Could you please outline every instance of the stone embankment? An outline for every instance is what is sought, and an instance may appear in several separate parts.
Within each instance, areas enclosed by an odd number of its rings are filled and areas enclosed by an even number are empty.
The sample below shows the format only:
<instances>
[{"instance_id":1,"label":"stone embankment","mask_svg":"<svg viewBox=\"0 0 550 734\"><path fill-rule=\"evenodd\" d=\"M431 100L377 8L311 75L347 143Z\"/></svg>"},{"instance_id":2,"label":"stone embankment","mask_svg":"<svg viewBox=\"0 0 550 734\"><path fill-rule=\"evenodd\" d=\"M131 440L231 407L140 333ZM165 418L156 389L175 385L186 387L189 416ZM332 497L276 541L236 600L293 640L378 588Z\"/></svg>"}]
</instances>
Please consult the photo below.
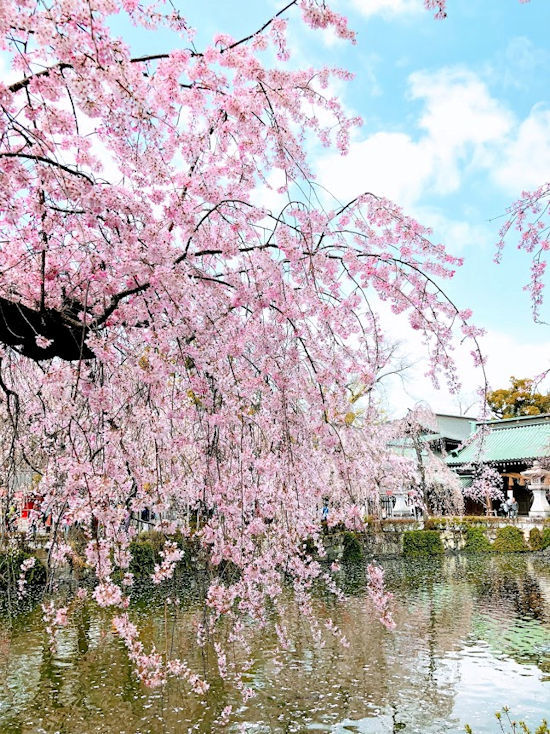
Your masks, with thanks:
<instances>
[{"instance_id":1,"label":"stone embankment","mask_svg":"<svg viewBox=\"0 0 550 734\"><path fill-rule=\"evenodd\" d=\"M513 519L471 516L467 517L432 517L425 521L409 519L390 519L379 521L367 521L363 532L329 530L324 537L329 560L353 560L363 554L376 557L399 556L429 556L447 553L514 552L540 551L550 547L550 520Z\"/></svg>"},{"instance_id":2,"label":"stone embankment","mask_svg":"<svg viewBox=\"0 0 550 734\"><path fill-rule=\"evenodd\" d=\"M454 553L545 552L550 555L550 520L510 519L472 516L468 517L431 517L425 521L409 519L366 520L363 530L354 532L340 528L322 528L327 560L356 562L366 558L408 556L426 557ZM11 539L11 549L0 550L0 582L17 581L21 560L31 555L36 557L39 568L47 565L47 542L50 536L38 537L31 541L23 536ZM130 569L137 581L150 579L156 564L160 562L160 552L166 539L162 532L149 531L140 534L130 545L131 557ZM57 570L57 576L80 582L90 575L83 553L83 539L79 537L68 537L74 552L70 563ZM190 538L178 537L177 542L184 551L184 559L177 565L180 572L190 574L198 568L196 560L200 553L199 546Z\"/></svg>"}]
</instances>

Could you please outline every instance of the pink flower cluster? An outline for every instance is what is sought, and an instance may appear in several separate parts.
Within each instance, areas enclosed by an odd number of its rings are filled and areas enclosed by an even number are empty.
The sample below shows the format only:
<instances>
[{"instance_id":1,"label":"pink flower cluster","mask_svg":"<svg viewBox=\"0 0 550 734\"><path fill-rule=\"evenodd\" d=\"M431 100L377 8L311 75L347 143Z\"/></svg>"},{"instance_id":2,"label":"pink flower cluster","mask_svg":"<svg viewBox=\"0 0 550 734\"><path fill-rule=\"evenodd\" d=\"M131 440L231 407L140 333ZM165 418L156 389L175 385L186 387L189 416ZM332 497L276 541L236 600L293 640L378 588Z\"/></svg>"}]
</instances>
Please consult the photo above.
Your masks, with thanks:
<instances>
[{"instance_id":1,"label":"pink flower cluster","mask_svg":"<svg viewBox=\"0 0 550 734\"><path fill-rule=\"evenodd\" d=\"M380 615L379 619L386 628L390 630L395 629L395 623L392 616L390 606L393 595L385 590L384 583L384 572L381 567L370 563L367 568L367 588L371 599Z\"/></svg>"},{"instance_id":2,"label":"pink flower cluster","mask_svg":"<svg viewBox=\"0 0 550 734\"><path fill-rule=\"evenodd\" d=\"M501 261L506 239L510 237L514 231L518 233L518 240L517 247L531 255L531 275L529 283L524 288L530 293L533 315L535 320L539 320L543 303L544 277L546 271L548 252L550 248L549 225L548 214L550 202L550 182L546 182L533 191L523 192L521 197L508 209L508 218L500 231L500 237L495 258L497 262Z\"/></svg>"},{"instance_id":3,"label":"pink flower cluster","mask_svg":"<svg viewBox=\"0 0 550 734\"><path fill-rule=\"evenodd\" d=\"M163 558L162 564L155 564L155 567L152 579L155 584L159 584L163 581L172 577L176 563L183 558L183 551L172 541L167 541L163 549L160 553Z\"/></svg>"},{"instance_id":4,"label":"pink flower cluster","mask_svg":"<svg viewBox=\"0 0 550 734\"><path fill-rule=\"evenodd\" d=\"M118 606L123 603L123 597L121 588L109 580L100 583L94 588L92 595L95 600L101 607Z\"/></svg>"},{"instance_id":5,"label":"pink flower cluster","mask_svg":"<svg viewBox=\"0 0 550 734\"><path fill-rule=\"evenodd\" d=\"M36 560L37 559L33 556L23 560L21 564L19 575L17 583L18 591L18 595L20 598L24 596L26 592L26 585L27 581L26 577L27 571L34 567Z\"/></svg>"}]
</instances>

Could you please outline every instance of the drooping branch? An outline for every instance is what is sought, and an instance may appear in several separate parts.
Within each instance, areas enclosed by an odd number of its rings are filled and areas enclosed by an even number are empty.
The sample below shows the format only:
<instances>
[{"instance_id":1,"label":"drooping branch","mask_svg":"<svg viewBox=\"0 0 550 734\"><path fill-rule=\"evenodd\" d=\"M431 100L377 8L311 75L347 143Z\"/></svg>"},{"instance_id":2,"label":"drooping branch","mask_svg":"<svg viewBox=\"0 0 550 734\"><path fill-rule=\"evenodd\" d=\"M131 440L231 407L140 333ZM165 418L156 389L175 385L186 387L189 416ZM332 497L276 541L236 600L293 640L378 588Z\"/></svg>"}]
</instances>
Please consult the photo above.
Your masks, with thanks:
<instances>
[{"instance_id":1,"label":"drooping branch","mask_svg":"<svg viewBox=\"0 0 550 734\"><path fill-rule=\"evenodd\" d=\"M42 70L19 80L8 86L10 92L15 93L27 87L32 79L42 77L49 77L52 71L57 71L61 72L66 69L74 69L73 64L66 62L61 62L48 68ZM258 36L264 31L278 18L291 8L297 4L298 0L291 0L287 4L276 13L257 30L221 49L222 53L229 51L253 39ZM145 63L151 61L158 61L169 58L170 53L154 53L128 59L130 63ZM191 49L187 49L191 57L199 57L204 55L202 53Z\"/></svg>"},{"instance_id":2,"label":"drooping branch","mask_svg":"<svg viewBox=\"0 0 550 734\"><path fill-rule=\"evenodd\" d=\"M21 152L13 152L7 151L5 152L0 152L0 157L7 158L20 158L42 163L59 168L66 173L84 178L92 185L95 181L87 174L79 170L71 168L59 162L40 155L33 155Z\"/></svg>"}]
</instances>

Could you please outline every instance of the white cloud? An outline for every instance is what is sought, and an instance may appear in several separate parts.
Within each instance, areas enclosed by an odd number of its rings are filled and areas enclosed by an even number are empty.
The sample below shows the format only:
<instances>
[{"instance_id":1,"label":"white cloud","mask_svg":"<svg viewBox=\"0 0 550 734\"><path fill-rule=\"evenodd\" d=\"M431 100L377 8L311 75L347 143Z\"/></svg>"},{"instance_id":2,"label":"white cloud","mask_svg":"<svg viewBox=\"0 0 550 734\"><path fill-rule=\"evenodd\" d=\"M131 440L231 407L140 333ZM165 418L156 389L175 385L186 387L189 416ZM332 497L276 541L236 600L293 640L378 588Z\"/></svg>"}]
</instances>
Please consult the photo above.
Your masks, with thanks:
<instances>
[{"instance_id":1,"label":"white cloud","mask_svg":"<svg viewBox=\"0 0 550 734\"><path fill-rule=\"evenodd\" d=\"M524 189L534 188L543 183L550 181L550 109L537 105L532 110L528 118L523 121L514 137L504 150L504 156L500 156L495 165L492 175L497 184L512 195L518 195Z\"/></svg>"},{"instance_id":2,"label":"white cloud","mask_svg":"<svg viewBox=\"0 0 550 734\"><path fill-rule=\"evenodd\" d=\"M20 80L22 75L21 76L21 72L9 68L9 56L5 53L0 53L0 81L6 85L9 85Z\"/></svg>"},{"instance_id":3,"label":"white cloud","mask_svg":"<svg viewBox=\"0 0 550 734\"><path fill-rule=\"evenodd\" d=\"M511 39L503 52L497 54L491 63L487 65L485 72L491 80L508 88L523 90L530 81L545 74L550 60L550 52L545 48L537 47L531 40L524 36L518 36Z\"/></svg>"},{"instance_id":4,"label":"white cloud","mask_svg":"<svg viewBox=\"0 0 550 734\"><path fill-rule=\"evenodd\" d=\"M494 247L494 230L487 222L477 223L464 220L452 219L446 216L440 211L418 206L410 210L416 219L432 229L437 234L437 239L444 243L447 251L455 255L460 255L466 248L474 246L477 250Z\"/></svg>"},{"instance_id":5,"label":"white cloud","mask_svg":"<svg viewBox=\"0 0 550 734\"><path fill-rule=\"evenodd\" d=\"M422 0L351 0L352 7L362 15L368 17L378 14L388 17L403 15L415 15L423 10L423 5Z\"/></svg>"},{"instance_id":6,"label":"white cloud","mask_svg":"<svg viewBox=\"0 0 550 734\"><path fill-rule=\"evenodd\" d=\"M409 206L419 198L427 183L433 175L433 161L423 152L423 146L416 143L407 134L383 132L372 135L362 141L351 143L349 155L344 157L331 153L320 158L317 168L321 183L341 200L346 201L363 192L370 191L378 195L382 195L398 202L404 206Z\"/></svg>"},{"instance_id":7,"label":"white cloud","mask_svg":"<svg viewBox=\"0 0 550 734\"><path fill-rule=\"evenodd\" d=\"M491 96L484 82L474 73L468 70L459 68L443 68L436 72L419 71L409 76L411 98L423 100L425 106L418 125L427 131L430 136L454 148L468 143L481 144L500 138L508 132L511 126L511 115L496 99Z\"/></svg>"},{"instance_id":8,"label":"white cloud","mask_svg":"<svg viewBox=\"0 0 550 734\"><path fill-rule=\"evenodd\" d=\"M419 340L414 340L403 320L398 327L396 320L390 326L390 320L385 318L384 323L386 330L396 337L401 336L401 353L405 361L412 365L401 377L389 379L384 388L385 400L392 415L401 415L409 407L420 401L427 402L435 412L456 413L467 408L469 403L475 402L477 392L482 385L483 378L480 368L475 367L470 353L471 345L456 349L455 360L462 387L458 395L451 395L443 383L440 390L435 390L430 379L424 376L427 368L426 352ZM497 330L489 330L480 340L482 351L487 358L486 371L490 390L508 386L511 375L522 377L533 377L544 372L550 363L550 346L546 343L539 343L520 339ZM475 414L477 409L472 409L471 413Z\"/></svg>"},{"instance_id":9,"label":"white cloud","mask_svg":"<svg viewBox=\"0 0 550 734\"><path fill-rule=\"evenodd\" d=\"M365 191L370 191L393 199L409 209L428 192L443 194L458 190L465 167L485 166L494 148L501 145L513 127L513 118L510 112L491 96L485 84L472 71L445 68L433 73L417 72L409 77L410 99L421 101L423 106L417 122L420 133L417 137L401 132L379 132L352 143L349 156L344 158L332 153L320 158L318 168L321 182L341 199L345 200Z\"/></svg>"},{"instance_id":10,"label":"white cloud","mask_svg":"<svg viewBox=\"0 0 550 734\"><path fill-rule=\"evenodd\" d=\"M409 77L411 98L423 101L424 107L417 125L427 133L423 144L433 159L436 170L436 185L440 193L454 191L459 187L461 172L459 165L467 158L470 164L482 163L487 153L487 147L501 143L512 128L513 120L511 113L492 96L483 81L471 71L454 68L444 68L435 73L417 72Z\"/></svg>"},{"instance_id":11,"label":"white cloud","mask_svg":"<svg viewBox=\"0 0 550 734\"><path fill-rule=\"evenodd\" d=\"M493 389L507 386L510 376L525 377L533 377L545 371L550 363L550 347L548 342L540 343L527 342L500 331L489 331L483 340L483 346L488 358L487 371L490 384Z\"/></svg>"},{"instance_id":12,"label":"white cloud","mask_svg":"<svg viewBox=\"0 0 550 734\"><path fill-rule=\"evenodd\" d=\"M494 182L508 194L519 195L522 189L533 188L550 180L550 108L541 104L534 106L528 117L518 124L510 110L492 95L483 80L473 72L462 68L443 68L436 72L415 72L409 76L409 97L423 104L415 126L422 132L415 137L409 133L382 131L352 143L349 157L343 160L334 155L326 155L319 168L325 184L336 180L340 186L339 198L348 198L368 189L388 197L407 207L412 207L426 193L448 194L458 190L466 173L475 169L489 171Z\"/></svg>"}]
</instances>

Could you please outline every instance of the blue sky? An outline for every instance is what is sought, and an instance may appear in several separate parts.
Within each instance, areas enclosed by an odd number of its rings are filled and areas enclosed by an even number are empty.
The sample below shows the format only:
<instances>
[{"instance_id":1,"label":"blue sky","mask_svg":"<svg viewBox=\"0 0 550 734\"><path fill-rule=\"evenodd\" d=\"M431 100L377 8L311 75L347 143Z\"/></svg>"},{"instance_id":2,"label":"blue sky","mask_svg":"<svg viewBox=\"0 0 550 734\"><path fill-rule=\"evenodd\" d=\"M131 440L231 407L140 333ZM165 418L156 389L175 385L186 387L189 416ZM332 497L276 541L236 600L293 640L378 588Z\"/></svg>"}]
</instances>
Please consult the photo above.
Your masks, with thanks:
<instances>
[{"instance_id":1,"label":"blue sky","mask_svg":"<svg viewBox=\"0 0 550 734\"><path fill-rule=\"evenodd\" d=\"M312 152L320 180L342 201L366 189L388 196L434 230L434 239L447 243L451 251L464 257L466 263L446 289L460 306L473 308L476 323L488 331L483 345L488 356L488 374L493 387L505 384L511 374L532 376L550 366L549 327L532 323L527 294L521 289L528 279L529 262L510 241L502 266L493 264L494 246L504 211L522 190L550 180L550 96L548 83L550 60L550 0L532 0L526 5L514 0L448 0L448 19L435 22L419 0L337 0L331 5L347 16L358 37L356 46L335 39L332 33L310 33L297 21L296 10L289 13L291 46L295 64L342 66L356 74L352 83L339 85L338 92L347 109L362 116L365 125L356 132L349 156ZM204 44L219 30L240 38L257 28L285 3L271 0L204 1L178 5L197 31L197 46ZM455 412L461 406L444 391L435 394L423 378L422 354L418 344L411 342L405 325L396 322L388 326L391 338L401 341L403 357L417 365L406 373L406 385L393 383L385 396L393 411L420 398L429 399L435 409ZM465 355L457 355L464 382L461 408L468 402L478 380ZM167 41L144 33L130 38L126 37L140 52ZM542 315L550 321L550 302Z\"/></svg>"}]
</instances>

